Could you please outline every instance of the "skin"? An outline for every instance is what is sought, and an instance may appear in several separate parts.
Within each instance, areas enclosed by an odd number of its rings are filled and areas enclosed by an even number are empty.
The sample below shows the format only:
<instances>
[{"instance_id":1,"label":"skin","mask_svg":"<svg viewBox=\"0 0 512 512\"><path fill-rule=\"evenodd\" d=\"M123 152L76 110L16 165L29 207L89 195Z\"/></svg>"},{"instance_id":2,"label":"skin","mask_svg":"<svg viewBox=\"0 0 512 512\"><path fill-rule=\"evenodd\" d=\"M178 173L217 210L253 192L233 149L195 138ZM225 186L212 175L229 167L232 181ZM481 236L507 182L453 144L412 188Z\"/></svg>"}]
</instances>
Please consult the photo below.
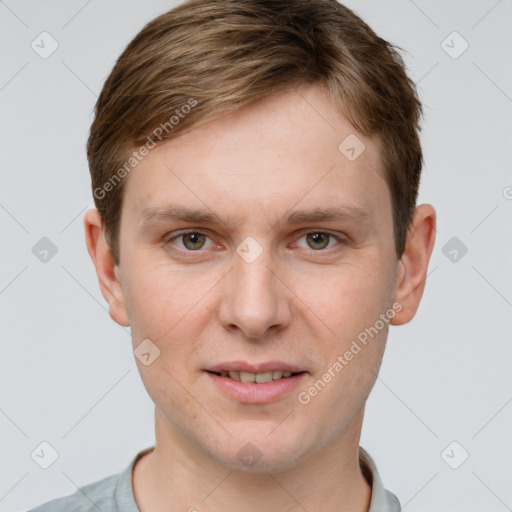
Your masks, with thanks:
<instances>
[{"instance_id":1,"label":"skin","mask_svg":"<svg viewBox=\"0 0 512 512\"><path fill-rule=\"evenodd\" d=\"M88 211L84 219L87 243L111 317L122 326L131 326L134 347L149 338L161 352L149 367L135 359L144 384L155 405L156 450L140 459L133 472L134 495L142 512L205 511L307 511L367 512L372 492L359 467L359 443L366 400L376 380L386 345L388 322L323 389L306 404L299 403L298 393L307 390L351 347L351 342L397 302L401 307L389 323L398 326L413 319L423 293L428 265L435 239L436 212L431 205L423 204L416 208L405 251L399 261L395 255L390 192L383 178L378 140L357 135L367 148L355 161L349 161L337 148L346 137L357 132L342 115L336 113L320 85L312 85L279 95L207 123L153 149L127 178L120 228L120 267L115 267L97 209ZM255 362L278 360L299 365L308 372L298 389L268 404L242 404L220 392L204 369L211 365L232 360ZM292 225L276 221L291 211L341 205L359 207L367 213L367 221L344 219ZM193 223L171 220L153 221L145 225L140 219L143 210L171 204L207 209L221 217L222 223ZM249 235L262 247L262 254L250 264L236 253L237 246ZM236 454L249 441L262 456L254 466L248 468ZM177 236L180 230L193 228L200 238Z\"/></svg>"}]
</instances>

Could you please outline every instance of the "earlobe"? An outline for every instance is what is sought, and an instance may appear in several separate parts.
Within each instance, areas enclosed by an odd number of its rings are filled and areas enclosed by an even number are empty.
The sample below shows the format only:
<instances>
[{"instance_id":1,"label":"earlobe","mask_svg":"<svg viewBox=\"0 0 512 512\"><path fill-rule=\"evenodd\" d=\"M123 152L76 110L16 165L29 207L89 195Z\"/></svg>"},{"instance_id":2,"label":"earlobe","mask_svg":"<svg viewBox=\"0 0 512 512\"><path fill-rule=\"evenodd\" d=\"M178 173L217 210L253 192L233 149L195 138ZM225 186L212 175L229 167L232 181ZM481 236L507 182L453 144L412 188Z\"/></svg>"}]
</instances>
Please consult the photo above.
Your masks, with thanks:
<instances>
[{"instance_id":1,"label":"earlobe","mask_svg":"<svg viewBox=\"0 0 512 512\"><path fill-rule=\"evenodd\" d=\"M84 224L87 248L96 270L102 295L109 304L109 314L114 321L123 326L129 326L130 324L125 305L124 297L119 274L119 268L116 266L112 256L111 250L105 237L102 221L98 209L93 209L86 212L84 219Z\"/></svg>"},{"instance_id":2,"label":"earlobe","mask_svg":"<svg viewBox=\"0 0 512 512\"><path fill-rule=\"evenodd\" d=\"M422 204L415 208L412 224L409 231L405 250L398 264L395 296L394 300L401 304L402 308L391 321L391 325L401 325L409 322L415 315L424 291L428 267L435 240L436 224L436 213L433 207L427 204Z\"/></svg>"}]
</instances>

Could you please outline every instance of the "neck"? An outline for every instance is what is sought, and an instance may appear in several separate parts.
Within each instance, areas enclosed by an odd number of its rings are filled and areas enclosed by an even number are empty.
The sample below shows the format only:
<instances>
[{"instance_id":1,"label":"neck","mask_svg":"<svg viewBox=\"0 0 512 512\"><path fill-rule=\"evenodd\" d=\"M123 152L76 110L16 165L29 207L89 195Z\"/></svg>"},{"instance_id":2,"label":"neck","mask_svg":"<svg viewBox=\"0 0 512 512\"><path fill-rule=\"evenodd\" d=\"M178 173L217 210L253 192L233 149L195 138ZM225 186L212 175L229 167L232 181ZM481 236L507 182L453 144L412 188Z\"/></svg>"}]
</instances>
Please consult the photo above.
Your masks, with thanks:
<instances>
[{"instance_id":1,"label":"neck","mask_svg":"<svg viewBox=\"0 0 512 512\"><path fill-rule=\"evenodd\" d=\"M257 512L263 509L269 512L303 512L307 510L322 510L328 512L368 512L372 489L362 474L359 462L359 440L364 407L339 439L301 460L300 464L288 470L275 473L244 471L229 468L220 464L183 439L169 424L157 407L155 414L156 436L155 449L138 460L133 471L133 488L135 498L141 512L223 512L232 511Z\"/></svg>"}]
</instances>

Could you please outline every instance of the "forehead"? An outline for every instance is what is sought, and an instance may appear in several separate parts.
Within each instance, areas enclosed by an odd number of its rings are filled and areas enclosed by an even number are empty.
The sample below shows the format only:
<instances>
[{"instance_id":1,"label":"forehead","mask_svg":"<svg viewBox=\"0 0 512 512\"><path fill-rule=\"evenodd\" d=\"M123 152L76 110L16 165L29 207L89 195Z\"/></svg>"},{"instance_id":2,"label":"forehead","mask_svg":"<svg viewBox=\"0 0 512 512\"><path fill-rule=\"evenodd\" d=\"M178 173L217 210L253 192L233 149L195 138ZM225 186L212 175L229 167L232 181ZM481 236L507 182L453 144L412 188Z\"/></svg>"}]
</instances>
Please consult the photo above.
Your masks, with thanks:
<instances>
[{"instance_id":1,"label":"forehead","mask_svg":"<svg viewBox=\"0 0 512 512\"><path fill-rule=\"evenodd\" d=\"M264 100L209 122L152 149L131 173L125 186L124 210L133 222L144 222L153 215L171 209L201 210L215 220L230 220L239 225L256 218L272 223L289 220L292 211L297 219L301 211L321 208L344 209L358 217L376 220L391 213L390 195L383 176L377 141L360 135L345 118L337 113L320 87L310 86Z\"/></svg>"}]
</instances>

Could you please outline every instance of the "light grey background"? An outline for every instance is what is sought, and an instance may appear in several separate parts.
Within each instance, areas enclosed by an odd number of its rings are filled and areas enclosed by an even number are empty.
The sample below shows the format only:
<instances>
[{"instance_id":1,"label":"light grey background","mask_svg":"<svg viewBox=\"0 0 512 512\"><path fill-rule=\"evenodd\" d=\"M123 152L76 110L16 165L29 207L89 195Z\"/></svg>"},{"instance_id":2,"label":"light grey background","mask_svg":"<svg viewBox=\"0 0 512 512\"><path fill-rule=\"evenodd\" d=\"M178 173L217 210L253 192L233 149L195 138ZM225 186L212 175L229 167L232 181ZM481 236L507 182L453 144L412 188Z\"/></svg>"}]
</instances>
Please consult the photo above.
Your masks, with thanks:
<instances>
[{"instance_id":1,"label":"light grey background","mask_svg":"<svg viewBox=\"0 0 512 512\"><path fill-rule=\"evenodd\" d=\"M46 1L0 0L1 199L1 278L0 512L18 512L74 491L78 487L122 470L139 450L154 443L153 406L140 380L131 349L130 333L110 320L85 244L82 217L93 203L84 148L97 95L121 50L146 22L177 4L171 1L99 0ZM411 76L417 82L425 108L423 139L425 162L419 201L434 204L438 214L438 231L422 306L412 323L391 329L381 373L368 401L361 443L375 459L385 485L399 497L405 511L512 511L511 463L512 457L512 157L512 0L390 1L351 0L346 2L383 37L407 50L405 57ZM46 440L60 453L56 462L44 471L31 459L31 452ZM42 59L30 46L43 30L49 32L60 46L48 59ZM37 259L31 248L43 237L48 237L59 250L46 264ZM455 236L469 249L453 263L442 249ZM451 468L460 458L465 449L470 457L457 469ZM467 50L455 59L465 43L454 30L470 45Z\"/></svg>"}]
</instances>

